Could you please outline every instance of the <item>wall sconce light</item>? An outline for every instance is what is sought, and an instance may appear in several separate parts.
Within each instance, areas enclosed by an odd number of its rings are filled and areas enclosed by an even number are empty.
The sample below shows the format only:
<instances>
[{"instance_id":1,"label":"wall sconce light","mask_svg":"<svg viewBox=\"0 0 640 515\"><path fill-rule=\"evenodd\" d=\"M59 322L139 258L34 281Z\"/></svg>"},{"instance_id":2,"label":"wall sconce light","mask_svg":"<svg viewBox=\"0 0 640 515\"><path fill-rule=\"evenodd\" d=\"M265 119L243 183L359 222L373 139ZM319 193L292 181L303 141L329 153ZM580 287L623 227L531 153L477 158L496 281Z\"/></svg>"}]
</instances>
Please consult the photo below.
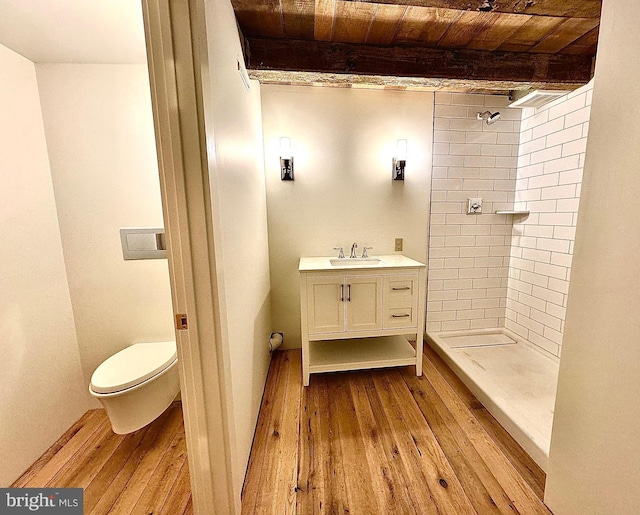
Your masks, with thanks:
<instances>
[{"instance_id":1,"label":"wall sconce light","mask_svg":"<svg viewBox=\"0 0 640 515\"><path fill-rule=\"evenodd\" d=\"M280 137L280 157L281 179L283 181L287 180L294 181L294 174L293 159L291 147L291 142L289 137Z\"/></svg>"},{"instance_id":2,"label":"wall sconce light","mask_svg":"<svg viewBox=\"0 0 640 515\"><path fill-rule=\"evenodd\" d=\"M407 145L407 140L401 139L403 140L397 140L396 154L392 161L392 180L404 180L405 172L406 159Z\"/></svg>"}]
</instances>

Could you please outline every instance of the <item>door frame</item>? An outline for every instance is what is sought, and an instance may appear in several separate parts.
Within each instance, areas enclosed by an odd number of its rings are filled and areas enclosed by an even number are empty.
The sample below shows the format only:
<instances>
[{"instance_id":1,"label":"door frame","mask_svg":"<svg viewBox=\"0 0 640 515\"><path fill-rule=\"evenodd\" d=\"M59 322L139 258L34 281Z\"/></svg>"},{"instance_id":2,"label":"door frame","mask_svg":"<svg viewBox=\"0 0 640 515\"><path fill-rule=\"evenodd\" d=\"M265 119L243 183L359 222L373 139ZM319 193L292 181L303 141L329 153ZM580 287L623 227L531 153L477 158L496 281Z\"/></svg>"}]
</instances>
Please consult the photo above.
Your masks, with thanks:
<instances>
[{"instance_id":1,"label":"door frame","mask_svg":"<svg viewBox=\"0 0 640 515\"><path fill-rule=\"evenodd\" d=\"M167 240L167 249L174 315L187 314L188 329L176 331L183 410L194 511L204 515L240 513L240 497L234 493L232 472L234 441L230 411L229 369L222 348L220 309L214 242L214 231L209 172L210 167L215 165L208 151L203 99L203 72L208 69L204 0L142 0L143 11L163 210Z\"/></svg>"}]
</instances>

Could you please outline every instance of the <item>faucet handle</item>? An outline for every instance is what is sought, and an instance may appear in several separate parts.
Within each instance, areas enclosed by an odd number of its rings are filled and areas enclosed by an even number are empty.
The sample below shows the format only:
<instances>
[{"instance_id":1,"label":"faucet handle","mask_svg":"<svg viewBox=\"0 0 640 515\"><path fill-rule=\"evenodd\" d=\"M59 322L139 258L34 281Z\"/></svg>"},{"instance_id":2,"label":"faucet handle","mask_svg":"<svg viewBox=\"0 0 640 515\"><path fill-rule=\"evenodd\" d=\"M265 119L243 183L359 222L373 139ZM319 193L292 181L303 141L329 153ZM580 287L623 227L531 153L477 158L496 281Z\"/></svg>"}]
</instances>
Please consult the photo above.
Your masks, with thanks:
<instances>
[{"instance_id":1,"label":"faucet handle","mask_svg":"<svg viewBox=\"0 0 640 515\"><path fill-rule=\"evenodd\" d=\"M362 258L368 258L368 250L374 249L373 248L372 246L366 247L367 246L363 247L362 256Z\"/></svg>"},{"instance_id":2,"label":"faucet handle","mask_svg":"<svg viewBox=\"0 0 640 515\"><path fill-rule=\"evenodd\" d=\"M335 247L332 249L339 251L338 258L341 259L345 258L344 252L342 247Z\"/></svg>"}]
</instances>

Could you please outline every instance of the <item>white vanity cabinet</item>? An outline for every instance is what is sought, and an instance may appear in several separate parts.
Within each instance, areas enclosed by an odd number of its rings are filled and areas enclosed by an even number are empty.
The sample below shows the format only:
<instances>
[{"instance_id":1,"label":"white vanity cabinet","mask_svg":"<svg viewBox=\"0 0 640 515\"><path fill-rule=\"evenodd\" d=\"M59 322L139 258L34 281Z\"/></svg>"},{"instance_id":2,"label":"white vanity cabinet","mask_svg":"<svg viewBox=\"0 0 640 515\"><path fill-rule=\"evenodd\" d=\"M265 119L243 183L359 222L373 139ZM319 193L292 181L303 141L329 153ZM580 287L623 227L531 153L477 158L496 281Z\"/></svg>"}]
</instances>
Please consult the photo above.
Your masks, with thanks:
<instances>
[{"instance_id":1,"label":"white vanity cabinet","mask_svg":"<svg viewBox=\"0 0 640 515\"><path fill-rule=\"evenodd\" d=\"M422 341L424 332L426 293L426 265L402 256L379 256L379 261L374 264L363 263L353 266L347 258L337 264L334 258L301 258L299 268L300 274L302 347L303 357L303 383L307 387L311 373L408 365L415 365L417 376L422 374ZM415 349L404 336L417 340Z\"/></svg>"}]
</instances>

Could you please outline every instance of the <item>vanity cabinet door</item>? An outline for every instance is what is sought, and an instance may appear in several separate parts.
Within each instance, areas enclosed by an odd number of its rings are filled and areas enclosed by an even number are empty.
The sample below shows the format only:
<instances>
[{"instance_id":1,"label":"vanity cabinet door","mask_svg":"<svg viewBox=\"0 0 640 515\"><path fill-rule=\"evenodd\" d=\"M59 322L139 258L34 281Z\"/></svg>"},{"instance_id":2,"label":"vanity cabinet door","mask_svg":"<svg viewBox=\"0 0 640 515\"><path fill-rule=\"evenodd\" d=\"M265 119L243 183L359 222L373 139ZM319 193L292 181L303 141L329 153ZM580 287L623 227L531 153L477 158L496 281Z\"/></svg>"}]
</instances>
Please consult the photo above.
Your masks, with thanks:
<instances>
[{"instance_id":1,"label":"vanity cabinet door","mask_svg":"<svg viewBox=\"0 0 640 515\"><path fill-rule=\"evenodd\" d=\"M344 332L345 326L345 319L343 298L345 300L346 290L344 282L344 276L330 277L317 277L309 276L307 282L308 334L339 332Z\"/></svg>"},{"instance_id":2,"label":"vanity cabinet door","mask_svg":"<svg viewBox=\"0 0 640 515\"><path fill-rule=\"evenodd\" d=\"M346 285L346 291L345 298L347 322L346 327L346 331L365 331L378 330L382 329L382 277L378 276L354 277L347 276L345 279Z\"/></svg>"}]
</instances>

